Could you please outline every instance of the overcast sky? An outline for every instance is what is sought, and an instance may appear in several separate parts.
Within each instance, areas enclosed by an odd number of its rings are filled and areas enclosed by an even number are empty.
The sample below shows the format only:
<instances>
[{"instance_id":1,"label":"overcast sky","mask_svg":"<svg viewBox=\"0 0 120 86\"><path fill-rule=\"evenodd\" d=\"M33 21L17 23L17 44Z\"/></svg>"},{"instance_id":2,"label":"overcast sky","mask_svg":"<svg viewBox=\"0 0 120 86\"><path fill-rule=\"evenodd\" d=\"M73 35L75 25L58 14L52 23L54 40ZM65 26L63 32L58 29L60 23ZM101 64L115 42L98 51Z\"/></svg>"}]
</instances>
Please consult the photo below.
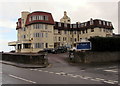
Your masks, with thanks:
<instances>
[{"instance_id":1,"label":"overcast sky","mask_svg":"<svg viewBox=\"0 0 120 86\"><path fill-rule=\"evenodd\" d=\"M29 12L38 11L43 11L52 13L53 17L55 21L60 21L60 17L61 19L63 16L63 12L66 11L67 11L68 16L71 18L72 23L74 23L78 21L81 22L85 22L89 20L91 19L89 18L98 19L102 19L107 21L111 21L114 27L114 33L118 33L118 1L120 0L10 0L8 3L8 0L1 0L0 3L0 51L9 51L14 48L13 47L9 47L8 44L9 41L15 41L17 40L16 25L17 19L21 17L21 12L24 11L31 11Z\"/></svg>"}]
</instances>

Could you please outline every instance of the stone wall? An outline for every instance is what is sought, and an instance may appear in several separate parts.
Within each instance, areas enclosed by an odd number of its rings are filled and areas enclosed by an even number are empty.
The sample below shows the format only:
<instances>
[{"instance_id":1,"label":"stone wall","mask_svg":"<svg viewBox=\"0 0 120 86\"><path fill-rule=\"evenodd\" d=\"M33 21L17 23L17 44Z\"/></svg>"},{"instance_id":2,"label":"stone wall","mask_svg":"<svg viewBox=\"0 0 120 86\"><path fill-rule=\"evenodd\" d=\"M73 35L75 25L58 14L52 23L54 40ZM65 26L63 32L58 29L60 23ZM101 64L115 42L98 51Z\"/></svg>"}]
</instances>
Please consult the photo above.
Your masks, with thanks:
<instances>
[{"instance_id":1,"label":"stone wall","mask_svg":"<svg viewBox=\"0 0 120 86\"><path fill-rule=\"evenodd\" d=\"M107 62L120 61L120 52L94 52L89 51L85 52L74 52L74 55L73 53L75 61L80 62L88 63L97 62Z\"/></svg>"},{"instance_id":2,"label":"stone wall","mask_svg":"<svg viewBox=\"0 0 120 86\"><path fill-rule=\"evenodd\" d=\"M2 55L2 60L7 61L18 63L31 64L45 64L43 63L48 60L45 58L47 56L44 54L25 54L11 53L1 53Z\"/></svg>"}]
</instances>

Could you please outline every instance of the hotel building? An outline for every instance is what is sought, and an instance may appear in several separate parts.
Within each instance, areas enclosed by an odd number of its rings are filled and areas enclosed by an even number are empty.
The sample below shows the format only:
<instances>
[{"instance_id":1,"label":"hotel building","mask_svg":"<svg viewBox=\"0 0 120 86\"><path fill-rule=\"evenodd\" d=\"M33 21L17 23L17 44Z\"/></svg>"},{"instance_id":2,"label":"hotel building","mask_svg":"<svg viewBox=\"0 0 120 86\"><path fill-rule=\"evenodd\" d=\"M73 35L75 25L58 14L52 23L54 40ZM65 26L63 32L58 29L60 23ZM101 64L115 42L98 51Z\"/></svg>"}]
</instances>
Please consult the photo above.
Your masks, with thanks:
<instances>
[{"instance_id":1,"label":"hotel building","mask_svg":"<svg viewBox=\"0 0 120 86\"><path fill-rule=\"evenodd\" d=\"M81 42L82 39L86 39L86 40L90 38L91 37L97 36L104 37L111 37L113 34L113 26L111 22L98 19L94 19L93 21L92 17L89 21L80 23L81 22L76 22L75 24L71 24L71 19L67 16L67 12L65 10L64 15L60 20L60 22L55 22L53 18L51 13L38 11L36 11L31 13L29 12L22 12L21 14L21 18L18 19L16 30L17 30L17 41L9 42L8 45L11 46L15 46L15 48L16 52L25 53L31 53L29 52L35 53L46 48L54 48L60 46L74 46L72 45Z\"/></svg>"}]
</instances>

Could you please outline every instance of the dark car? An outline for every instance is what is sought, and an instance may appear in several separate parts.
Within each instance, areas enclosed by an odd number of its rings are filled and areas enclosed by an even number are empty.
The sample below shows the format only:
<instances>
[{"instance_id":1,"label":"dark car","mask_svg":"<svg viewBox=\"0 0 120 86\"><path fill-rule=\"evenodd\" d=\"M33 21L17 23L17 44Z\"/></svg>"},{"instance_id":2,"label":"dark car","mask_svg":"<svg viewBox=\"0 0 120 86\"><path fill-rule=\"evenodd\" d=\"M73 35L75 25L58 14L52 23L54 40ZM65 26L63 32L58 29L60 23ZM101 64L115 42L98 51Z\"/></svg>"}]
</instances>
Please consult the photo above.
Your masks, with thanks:
<instances>
[{"instance_id":1,"label":"dark car","mask_svg":"<svg viewBox=\"0 0 120 86\"><path fill-rule=\"evenodd\" d=\"M55 53L63 53L67 52L67 47L62 46L52 49L52 51L50 52Z\"/></svg>"},{"instance_id":2,"label":"dark car","mask_svg":"<svg viewBox=\"0 0 120 86\"><path fill-rule=\"evenodd\" d=\"M15 53L15 50L11 50L13 51L10 51L10 53Z\"/></svg>"},{"instance_id":3,"label":"dark car","mask_svg":"<svg viewBox=\"0 0 120 86\"><path fill-rule=\"evenodd\" d=\"M46 48L48 49L45 49L43 50L49 53L52 53L53 48Z\"/></svg>"}]
</instances>

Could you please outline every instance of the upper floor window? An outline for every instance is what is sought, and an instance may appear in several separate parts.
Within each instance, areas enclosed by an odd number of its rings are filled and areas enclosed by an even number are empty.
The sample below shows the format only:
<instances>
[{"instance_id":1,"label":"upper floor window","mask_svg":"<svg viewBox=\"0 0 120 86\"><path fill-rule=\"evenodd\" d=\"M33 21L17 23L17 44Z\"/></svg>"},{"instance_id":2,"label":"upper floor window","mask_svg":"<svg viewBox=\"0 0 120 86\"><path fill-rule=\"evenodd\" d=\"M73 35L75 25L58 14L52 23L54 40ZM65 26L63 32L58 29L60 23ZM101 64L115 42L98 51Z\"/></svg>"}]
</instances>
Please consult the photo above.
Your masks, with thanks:
<instances>
[{"instance_id":1,"label":"upper floor window","mask_svg":"<svg viewBox=\"0 0 120 86\"><path fill-rule=\"evenodd\" d=\"M33 17L32 19L32 15L29 19L29 21L32 21Z\"/></svg>"},{"instance_id":2,"label":"upper floor window","mask_svg":"<svg viewBox=\"0 0 120 86\"><path fill-rule=\"evenodd\" d=\"M107 26L109 26L109 22L107 22Z\"/></svg>"},{"instance_id":3,"label":"upper floor window","mask_svg":"<svg viewBox=\"0 0 120 86\"><path fill-rule=\"evenodd\" d=\"M61 34L61 30L58 30L58 33Z\"/></svg>"},{"instance_id":4,"label":"upper floor window","mask_svg":"<svg viewBox=\"0 0 120 86\"><path fill-rule=\"evenodd\" d=\"M87 23L83 24L86 26L87 26Z\"/></svg>"},{"instance_id":5,"label":"upper floor window","mask_svg":"<svg viewBox=\"0 0 120 86\"><path fill-rule=\"evenodd\" d=\"M80 25L82 26L80 27L84 27L84 23Z\"/></svg>"},{"instance_id":6,"label":"upper floor window","mask_svg":"<svg viewBox=\"0 0 120 86\"><path fill-rule=\"evenodd\" d=\"M103 21L103 25L105 25L105 21Z\"/></svg>"},{"instance_id":7,"label":"upper floor window","mask_svg":"<svg viewBox=\"0 0 120 86\"><path fill-rule=\"evenodd\" d=\"M82 25L78 24L78 28L82 27L80 26Z\"/></svg>"},{"instance_id":8,"label":"upper floor window","mask_svg":"<svg viewBox=\"0 0 120 86\"><path fill-rule=\"evenodd\" d=\"M90 24L91 25L95 24L94 23L92 18L91 17Z\"/></svg>"},{"instance_id":9,"label":"upper floor window","mask_svg":"<svg viewBox=\"0 0 120 86\"><path fill-rule=\"evenodd\" d=\"M35 16L31 16L29 19L29 21L36 20L43 20L47 21L48 20L48 16L40 15L33 15Z\"/></svg>"},{"instance_id":10,"label":"upper floor window","mask_svg":"<svg viewBox=\"0 0 120 86\"><path fill-rule=\"evenodd\" d=\"M72 28L72 24L71 23L70 28Z\"/></svg>"},{"instance_id":11,"label":"upper floor window","mask_svg":"<svg viewBox=\"0 0 120 86\"><path fill-rule=\"evenodd\" d=\"M110 23L110 26L112 26L112 23Z\"/></svg>"},{"instance_id":12,"label":"upper floor window","mask_svg":"<svg viewBox=\"0 0 120 86\"><path fill-rule=\"evenodd\" d=\"M26 37L26 35L23 35L24 40Z\"/></svg>"},{"instance_id":13,"label":"upper floor window","mask_svg":"<svg viewBox=\"0 0 120 86\"><path fill-rule=\"evenodd\" d=\"M77 28L77 25L75 24L74 23L73 28Z\"/></svg>"},{"instance_id":14,"label":"upper floor window","mask_svg":"<svg viewBox=\"0 0 120 86\"><path fill-rule=\"evenodd\" d=\"M74 41L76 42L77 40L75 37Z\"/></svg>"},{"instance_id":15,"label":"upper floor window","mask_svg":"<svg viewBox=\"0 0 120 86\"><path fill-rule=\"evenodd\" d=\"M48 33L46 33L46 39L48 37Z\"/></svg>"},{"instance_id":16,"label":"upper floor window","mask_svg":"<svg viewBox=\"0 0 120 86\"><path fill-rule=\"evenodd\" d=\"M58 26L59 27L61 27L61 23L59 21Z\"/></svg>"},{"instance_id":17,"label":"upper floor window","mask_svg":"<svg viewBox=\"0 0 120 86\"><path fill-rule=\"evenodd\" d=\"M49 26L45 24L45 29L49 28L47 27Z\"/></svg>"},{"instance_id":18,"label":"upper floor window","mask_svg":"<svg viewBox=\"0 0 120 86\"><path fill-rule=\"evenodd\" d=\"M61 40L60 36L58 40L61 41Z\"/></svg>"},{"instance_id":19,"label":"upper floor window","mask_svg":"<svg viewBox=\"0 0 120 86\"><path fill-rule=\"evenodd\" d=\"M33 24L33 29L43 29L43 24Z\"/></svg>"},{"instance_id":20,"label":"upper floor window","mask_svg":"<svg viewBox=\"0 0 120 86\"><path fill-rule=\"evenodd\" d=\"M64 23L64 27L67 27L67 25L68 24Z\"/></svg>"},{"instance_id":21,"label":"upper floor window","mask_svg":"<svg viewBox=\"0 0 120 86\"><path fill-rule=\"evenodd\" d=\"M100 20L99 22L100 26L102 23Z\"/></svg>"},{"instance_id":22,"label":"upper floor window","mask_svg":"<svg viewBox=\"0 0 120 86\"><path fill-rule=\"evenodd\" d=\"M26 31L26 28L24 26L23 31Z\"/></svg>"}]
</instances>

